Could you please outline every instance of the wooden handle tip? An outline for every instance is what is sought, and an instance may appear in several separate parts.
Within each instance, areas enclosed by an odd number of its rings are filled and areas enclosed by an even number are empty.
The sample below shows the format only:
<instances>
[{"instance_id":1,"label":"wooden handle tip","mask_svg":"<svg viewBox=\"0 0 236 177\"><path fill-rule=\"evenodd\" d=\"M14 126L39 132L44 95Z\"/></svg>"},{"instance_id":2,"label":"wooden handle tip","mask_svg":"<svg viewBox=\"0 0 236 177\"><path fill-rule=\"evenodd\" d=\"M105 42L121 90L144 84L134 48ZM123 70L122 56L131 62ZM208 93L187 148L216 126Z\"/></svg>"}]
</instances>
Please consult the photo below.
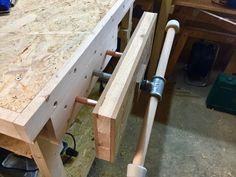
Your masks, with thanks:
<instances>
[{"instance_id":1,"label":"wooden handle tip","mask_svg":"<svg viewBox=\"0 0 236 177\"><path fill-rule=\"evenodd\" d=\"M167 23L166 27L166 31L170 28L174 28L177 34L179 32L180 26L179 22L176 20L171 20Z\"/></svg>"}]
</instances>

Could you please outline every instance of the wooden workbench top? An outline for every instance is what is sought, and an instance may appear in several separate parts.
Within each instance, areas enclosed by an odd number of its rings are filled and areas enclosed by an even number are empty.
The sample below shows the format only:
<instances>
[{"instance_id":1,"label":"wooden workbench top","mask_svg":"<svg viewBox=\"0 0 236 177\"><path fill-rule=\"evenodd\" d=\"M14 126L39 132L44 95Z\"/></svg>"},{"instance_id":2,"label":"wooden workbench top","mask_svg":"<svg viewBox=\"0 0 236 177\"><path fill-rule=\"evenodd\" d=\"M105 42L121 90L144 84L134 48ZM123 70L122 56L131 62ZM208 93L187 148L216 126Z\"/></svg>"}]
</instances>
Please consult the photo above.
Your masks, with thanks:
<instances>
[{"instance_id":1,"label":"wooden workbench top","mask_svg":"<svg viewBox=\"0 0 236 177\"><path fill-rule=\"evenodd\" d=\"M20 113L34 98L45 85L52 77L74 53L81 43L92 31L96 25L117 0L40 0L19 0L8 16L0 16L0 102L0 107L11 111Z\"/></svg>"}]
</instances>

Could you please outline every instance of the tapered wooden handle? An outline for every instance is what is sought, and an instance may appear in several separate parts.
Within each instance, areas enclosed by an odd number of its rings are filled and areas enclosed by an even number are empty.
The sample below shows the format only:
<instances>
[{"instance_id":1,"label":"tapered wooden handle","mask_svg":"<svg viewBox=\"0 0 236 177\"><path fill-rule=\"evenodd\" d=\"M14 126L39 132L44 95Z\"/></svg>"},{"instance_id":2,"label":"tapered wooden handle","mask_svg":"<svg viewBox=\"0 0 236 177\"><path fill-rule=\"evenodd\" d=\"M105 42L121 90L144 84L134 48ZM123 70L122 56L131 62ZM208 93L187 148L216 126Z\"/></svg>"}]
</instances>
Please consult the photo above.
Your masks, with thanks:
<instances>
[{"instance_id":1,"label":"tapered wooden handle","mask_svg":"<svg viewBox=\"0 0 236 177\"><path fill-rule=\"evenodd\" d=\"M140 134L139 141L136 151L135 158L134 156L133 164L143 166L144 164L145 159L147 151L151 133L152 128L158 104L158 98L152 96L149 101L148 108L147 108L142 129ZM169 58L173 43L175 35L179 30L179 22L175 20L170 20L172 21L169 21L166 27L167 32L166 37L162 51L159 62L158 67L156 71L156 75L164 78Z\"/></svg>"}]
</instances>

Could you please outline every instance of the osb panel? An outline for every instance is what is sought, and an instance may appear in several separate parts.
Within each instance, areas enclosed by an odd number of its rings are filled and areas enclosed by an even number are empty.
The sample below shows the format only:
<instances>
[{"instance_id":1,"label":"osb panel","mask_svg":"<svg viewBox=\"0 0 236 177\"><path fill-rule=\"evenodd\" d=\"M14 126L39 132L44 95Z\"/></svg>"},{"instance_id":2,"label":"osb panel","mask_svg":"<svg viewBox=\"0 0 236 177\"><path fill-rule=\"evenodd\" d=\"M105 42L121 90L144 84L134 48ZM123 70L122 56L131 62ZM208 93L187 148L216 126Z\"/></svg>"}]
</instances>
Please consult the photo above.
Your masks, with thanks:
<instances>
[{"instance_id":1,"label":"osb panel","mask_svg":"<svg viewBox=\"0 0 236 177\"><path fill-rule=\"evenodd\" d=\"M80 45L83 40L90 34L96 25L117 0L43 0L39 1L35 0L20 0L12 10L10 14L6 16L1 16L0 21L0 103L0 107L17 112L22 112L24 109L36 95L59 69L61 69L66 60L68 60Z\"/></svg>"}]
</instances>

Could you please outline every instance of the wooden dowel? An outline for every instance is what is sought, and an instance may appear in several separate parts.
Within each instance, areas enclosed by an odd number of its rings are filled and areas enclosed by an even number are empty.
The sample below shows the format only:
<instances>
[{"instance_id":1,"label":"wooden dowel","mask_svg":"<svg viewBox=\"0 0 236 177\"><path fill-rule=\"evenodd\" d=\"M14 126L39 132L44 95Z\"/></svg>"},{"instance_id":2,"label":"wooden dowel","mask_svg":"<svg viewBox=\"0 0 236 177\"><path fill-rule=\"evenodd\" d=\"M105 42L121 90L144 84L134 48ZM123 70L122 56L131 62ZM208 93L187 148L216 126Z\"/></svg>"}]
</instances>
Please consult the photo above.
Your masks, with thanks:
<instances>
[{"instance_id":1,"label":"wooden dowel","mask_svg":"<svg viewBox=\"0 0 236 177\"><path fill-rule=\"evenodd\" d=\"M164 43L164 44L161 54L157 70L156 71L156 75L159 76L164 77L165 75L166 70L169 58L173 43L176 32L177 31L173 28L169 28L167 32L166 39Z\"/></svg>"},{"instance_id":2,"label":"wooden dowel","mask_svg":"<svg viewBox=\"0 0 236 177\"><path fill-rule=\"evenodd\" d=\"M86 105L94 107L96 106L97 102L98 101L90 99L83 97L78 96L75 98L75 101L76 103L80 103Z\"/></svg>"},{"instance_id":3,"label":"wooden dowel","mask_svg":"<svg viewBox=\"0 0 236 177\"><path fill-rule=\"evenodd\" d=\"M158 99L155 97L151 97L149 101L148 108L148 109L145 114L144 123L143 121L142 129L140 134L139 141L136 151L133 161L133 164L143 166L144 164L147 151L149 142L152 129L153 124L155 117L156 109L158 105Z\"/></svg>"},{"instance_id":4,"label":"wooden dowel","mask_svg":"<svg viewBox=\"0 0 236 177\"><path fill-rule=\"evenodd\" d=\"M107 55L111 56L115 58L120 58L122 55L122 53L114 51L107 50L106 52L106 56Z\"/></svg>"},{"instance_id":5,"label":"wooden dowel","mask_svg":"<svg viewBox=\"0 0 236 177\"><path fill-rule=\"evenodd\" d=\"M138 145L137 147L135 156L133 160L133 164L141 166L145 165L144 164L147 151L151 133L154 120L158 103L158 98L152 96L149 101L148 108L147 108L145 116L144 121L140 135ZM164 77L166 70L170 54L174 39L176 33L178 32L179 28L179 24L176 20L173 20L169 21L166 28L167 32L166 37L162 51L159 62L158 67L156 71L156 75L162 77Z\"/></svg>"}]
</instances>

